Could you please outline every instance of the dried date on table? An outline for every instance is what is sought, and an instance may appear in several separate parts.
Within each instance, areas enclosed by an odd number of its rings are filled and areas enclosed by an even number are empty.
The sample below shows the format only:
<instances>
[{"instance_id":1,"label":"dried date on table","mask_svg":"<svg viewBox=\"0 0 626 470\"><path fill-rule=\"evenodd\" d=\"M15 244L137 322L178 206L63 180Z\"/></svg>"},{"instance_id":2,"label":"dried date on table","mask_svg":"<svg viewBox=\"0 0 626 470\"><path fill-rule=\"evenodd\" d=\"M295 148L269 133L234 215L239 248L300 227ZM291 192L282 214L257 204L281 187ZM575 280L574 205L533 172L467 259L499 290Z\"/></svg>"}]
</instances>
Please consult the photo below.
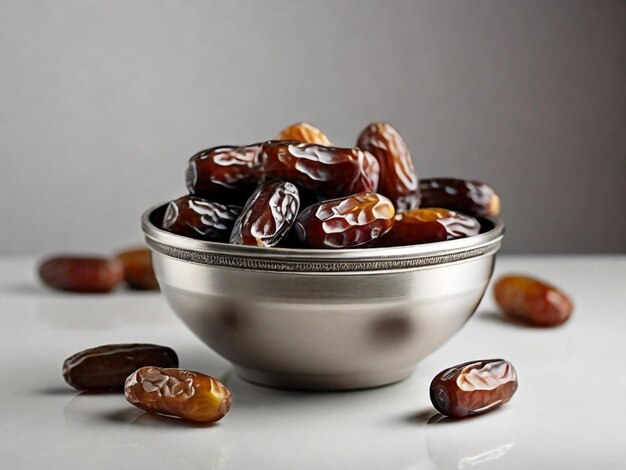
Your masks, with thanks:
<instances>
[{"instance_id":1,"label":"dried date on table","mask_svg":"<svg viewBox=\"0 0 626 470\"><path fill-rule=\"evenodd\" d=\"M286 237L297 216L300 205L299 193L296 187L291 183L282 181L271 181L260 185L250 198L234 225L230 240L231 244L267 247L275 246Z\"/></svg>"},{"instance_id":2,"label":"dried date on table","mask_svg":"<svg viewBox=\"0 0 626 470\"><path fill-rule=\"evenodd\" d=\"M299 122L291 125L283 129L276 138L275 140L292 141L307 143L317 144L325 146L332 146L332 143L322 131L316 127L306 122Z\"/></svg>"},{"instance_id":3,"label":"dried date on table","mask_svg":"<svg viewBox=\"0 0 626 470\"><path fill-rule=\"evenodd\" d=\"M247 146L220 146L201 151L190 158L186 172L186 180L187 188L191 194L215 201L230 203L235 203L246 199L259 183L259 175L260 163L257 158L259 147L258 143Z\"/></svg>"},{"instance_id":4,"label":"dried date on table","mask_svg":"<svg viewBox=\"0 0 626 470\"><path fill-rule=\"evenodd\" d=\"M143 410L169 416L173 416L192 421L210 423L220 420L230 409L232 402L232 397L228 388L215 378L196 372L181 369L152 367L144 367L134 372L127 378L125 386L125 395L128 402Z\"/></svg>"},{"instance_id":5,"label":"dried date on table","mask_svg":"<svg viewBox=\"0 0 626 470\"><path fill-rule=\"evenodd\" d=\"M203 240L224 242L228 241L233 225L242 209L237 206L229 206L192 196L184 196L169 203L166 210L161 227L165 230L180 235Z\"/></svg>"},{"instance_id":6,"label":"dried date on table","mask_svg":"<svg viewBox=\"0 0 626 470\"><path fill-rule=\"evenodd\" d=\"M111 344L88 349L75 354L64 361L63 368L63 377L68 384L78 390L93 392L123 390L126 379L130 373L143 366L150 365L165 367L178 367L178 358L175 352L169 347L150 344Z\"/></svg>"},{"instance_id":7,"label":"dried date on table","mask_svg":"<svg viewBox=\"0 0 626 470\"><path fill-rule=\"evenodd\" d=\"M380 179L378 187L378 192L390 198L398 210L411 209L418 207L420 202L420 193L416 174L408 147L396 129L387 123L377 122L371 124L364 129L359 136L357 142L358 147L371 153L378 162L380 169Z\"/></svg>"},{"instance_id":8,"label":"dried date on table","mask_svg":"<svg viewBox=\"0 0 626 470\"><path fill-rule=\"evenodd\" d=\"M527 276L517 275L510 275L499 278L494 287L494 295L497 303L505 315L533 326L546 327L561 325L570 318L573 308L572 302L568 295L555 287L542 281Z\"/></svg>"},{"instance_id":9,"label":"dried date on table","mask_svg":"<svg viewBox=\"0 0 626 470\"><path fill-rule=\"evenodd\" d=\"M347 197L331 200L312 205L300 213L294 226L295 233L302 244L310 248L350 248L370 243L388 232L394 223L395 210L390 200L380 194L364 192Z\"/></svg>"},{"instance_id":10,"label":"dried date on table","mask_svg":"<svg viewBox=\"0 0 626 470\"><path fill-rule=\"evenodd\" d=\"M476 217L497 217L500 212L500 198L492 187L479 181L472 181L450 178L432 178L419 180L423 207L440 207L461 212Z\"/></svg>"},{"instance_id":11,"label":"dried date on table","mask_svg":"<svg viewBox=\"0 0 626 470\"><path fill-rule=\"evenodd\" d=\"M437 411L449 417L462 417L479 414L489 411L509 401L517 390L518 384L516 372L512 364L505 360L499 359L479 360L456 365L441 372L432 380L430 387L430 398Z\"/></svg>"},{"instance_id":12,"label":"dried date on table","mask_svg":"<svg viewBox=\"0 0 626 470\"><path fill-rule=\"evenodd\" d=\"M128 250L120 253L115 258L120 261L123 266L124 272L124 281L131 289L146 290L155 290L159 289L159 285L155 276L152 264L150 249L139 248L141 249Z\"/></svg>"},{"instance_id":13,"label":"dried date on table","mask_svg":"<svg viewBox=\"0 0 626 470\"><path fill-rule=\"evenodd\" d=\"M83 293L106 293L111 291L122 281L124 273L123 267L119 260L94 257L60 256L44 260L38 270L40 279L48 286L59 290Z\"/></svg>"},{"instance_id":14,"label":"dried date on table","mask_svg":"<svg viewBox=\"0 0 626 470\"><path fill-rule=\"evenodd\" d=\"M375 183L373 179L376 168L367 162L365 154L362 150L355 148L348 148L328 147L320 145L285 141L268 141L262 145L258 157L262 164L262 171L265 179L289 181L301 187L329 197L337 197L351 195L356 188L374 188Z\"/></svg>"}]
</instances>

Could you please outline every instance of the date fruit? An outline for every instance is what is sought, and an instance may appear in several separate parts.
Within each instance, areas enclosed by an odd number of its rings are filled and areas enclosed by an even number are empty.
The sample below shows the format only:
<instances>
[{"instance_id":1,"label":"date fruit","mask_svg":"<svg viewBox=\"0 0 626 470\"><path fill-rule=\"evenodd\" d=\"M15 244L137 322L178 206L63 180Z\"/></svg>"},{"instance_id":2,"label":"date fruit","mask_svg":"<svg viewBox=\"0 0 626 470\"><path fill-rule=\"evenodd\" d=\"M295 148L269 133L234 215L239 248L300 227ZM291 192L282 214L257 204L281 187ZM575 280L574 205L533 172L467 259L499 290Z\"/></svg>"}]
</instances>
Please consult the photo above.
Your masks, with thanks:
<instances>
[{"instance_id":1,"label":"date fruit","mask_svg":"<svg viewBox=\"0 0 626 470\"><path fill-rule=\"evenodd\" d=\"M162 228L176 234L198 239L212 241L227 242L236 219L241 211L241 207L223 205L219 203L209 201L193 196L184 196L169 203L162 224Z\"/></svg>"},{"instance_id":2,"label":"date fruit","mask_svg":"<svg viewBox=\"0 0 626 470\"><path fill-rule=\"evenodd\" d=\"M173 368L143 367L132 373L127 379L125 385L125 397L129 403L143 410L169 416L173 416L197 422L210 423L218 421L229 411L232 401L232 397L228 388L215 378L200 373L187 370Z\"/></svg>"},{"instance_id":3,"label":"date fruit","mask_svg":"<svg viewBox=\"0 0 626 470\"><path fill-rule=\"evenodd\" d=\"M374 181L370 181L370 174L374 174L374 168L366 162L366 156L362 150L355 148L345 148L329 147L313 144L284 141L268 141L262 145L259 154L259 159L262 163L262 171L265 179L289 181L301 187L329 197L347 196L353 193L356 186L361 187L374 188Z\"/></svg>"},{"instance_id":4,"label":"date fruit","mask_svg":"<svg viewBox=\"0 0 626 470\"><path fill-rule=\"evenodd\" d=\"M454 366L439 373L432 381L430 387L430 397L433 405L441 414L456 418L479 414L489 411L509 401L517 390L518 384L516 372L512 364L505 360L499 359L489 359L469 362Z\"/></svg>"},{"instance_id":5,"label":"date fruit","mask_svg":"<svg viewBox=\"0 0 626 470\"><path fill-rule=\"evenodd\" d=\"M369 151L363 151L362 154L362 160L360 164L361 169L358 177L352 189L352 193L365 192L376 192L378 189L380 177L380 165L374 156Z\"/></svg>"},{"instance_id":6,"label":"date fruit","mask_svg":"<svg viewBox=\"0 0 626 470\"><path fill-rule=\"evenodd\" d=\"M238 245L247 245L265 247L276 246L288 233L295 220L299 210L300 204L298 189L292 183L281 181L271 181L260 185L249 199L235 223L230 239L230 243Z\"/></svg>"},{"instance_id":7,"label":"date fruit","mask_svg":"<svg viewBox=\"0 0 626 470\"><path fill-rule=\"evenodd\" d=\"M396 215L393 227L388 234L381 239L381 246L396 246L429 243L472 236L478 234L480 230L480 223L475 219L456 212L438 208L423 208L404 211Z\"/></svg>"},{"instance_id":8,"label":"date fruit","mask_svg":"<svg viewBox=\"0 0 626 470\"><path fill-rule=\"evenodd\" d=\"M159 286L153 270L150 250L142 248L121 252L115 258L120 261L123 267L124 273L124 281L131 289L146 290L158 290Z\"/></svg>"},{"instance_id":9,"label":"date fruit","mask_svg":"<svg viewBox=\"0 0 626 470\"><path fill-rule=\"evenodd\" d=\"M380 194L368 192L363 192L346 197L327 201L312 205L300 213L294 227L297 236L304 245L310 248L349 248L370 243L385 234L393 227L395 211L394 207L390 200Z\"/></svg>"},{"instance_id":10,"label":"date fruit","mask_svg":"<svg viewBox=\"0 0 626 470\"><path fill-rule=\"evenodd\" d=\"M178 367L178 358L175 352L169 347L150 344L111 344L88 349L75 354L64 361L63 368L63 377L68 384L78 390L94 392L123 390L126 379L129 374L141 367L149 365L165 367Z\"/></svg>"},{"instance_id":11,"label":"date fruit","mask_svg":"<svg viewBox=\"0 0 626 470\"><path fill-rule=\"evenodd\" d=\"M468 216L455 211L448 211L449 215L438 220L438 222L446 227L447 239L448 240L468 237L480 234L481 226L478 220L473 217Z\"/></svg>"},{"instance_id":12,"label":"date fruit","mask_svg":"<svg viewBox=\"0 0 626 470\"><path fill-rule=\"evenodd\" d=\"M323 132L316 127L306 122L301 122L299 123L293 124L283 129L276 138L275 140L292 141L315 144L326 146L332 146L331 142Z\"/></svg>"},{"instance_id":13,"label":"date fruit","mask_svg":"<svg viewBox=\"0 0 626 470\"><path fill-rule=\"evenodd\" d=\"M546 327L561 325L570 318L573 308L572 302L568 296L557 288L539 280L530 277L518 275L503 276L495 283L494 290L495 300L505 315L533 326Z\"/></svg>"},{"instance_id":14,"label":"date fruit","mask_svg":"<svg viewBox=\"0 0 626 470\"><path fill-rule=\"evenodd\" d=\"M378 187L378 191L392 200L398 210L412 209L418 207L420 202L420 190L418 184L418 179L415 172L409 149L397 130L387 123L377 122L369 125L360 134L357 141L357 146L361 149L369 151L379 163L380 169L380 179Z\"/></svg>"},{"instance_id":15,"label":"date fruit","mask_svg":"<svg viewBox=\"0 0 626 470\"><path fill-rule=\"evenodd\" d=\"M190 158L186 172L186 185L190 194L220 202L225 201L229 203L235 203L246 199L258 184L260 164L257 155L259 148L258 143L247 146L220 146L201 151Z\"/></svg>"},{"instance_id":16,"label":"date fruit","mask_svg":"<svg viewBox=\"0 0 626 470\"><path fill-rule=\"evenodd\" d=\"M111 291L123 280L123 266L118 260L93 257L62 256L48 259L41 264L38 270L41 280L48 286L59 290L84 293L106 293Z\"/></svg>"},{"instance_id":17,"label":"date fruit","mask_svg":"<svg viewBox=\"0 0 626 470\"><path fill-rule=\"evenodd\" d=\"M422 200L422 206L433 207L440 207L461 212L476 217L497 217L500 212L500 200L494 189L485 183L451 178L433 178L420 180L420 185Z\"/></svg>"}]
</instances>

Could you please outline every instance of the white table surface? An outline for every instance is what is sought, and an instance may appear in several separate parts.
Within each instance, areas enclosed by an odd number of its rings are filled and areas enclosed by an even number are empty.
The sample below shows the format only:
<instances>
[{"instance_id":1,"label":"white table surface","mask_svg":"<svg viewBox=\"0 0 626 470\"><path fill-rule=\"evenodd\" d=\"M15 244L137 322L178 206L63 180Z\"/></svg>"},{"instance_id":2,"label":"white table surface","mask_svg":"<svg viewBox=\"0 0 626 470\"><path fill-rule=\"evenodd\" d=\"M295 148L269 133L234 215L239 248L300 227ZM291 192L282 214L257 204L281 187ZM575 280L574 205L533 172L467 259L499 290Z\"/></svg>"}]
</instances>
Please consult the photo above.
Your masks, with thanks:
<instances>
[{"instance_id":1,"label":"white table surface","mask_svg":"<svg viewBox=\"0 0 626 470\"><path fill-rule=\"evenodd\" d=\"M111 295L70 295L45 290L36 282L34 258L0 258L0 353L3 383L0 389L0 468L5 469L184 469L431 469L435 468L524 469L626 468L626 256L584 257L499 257L495 275L513 271L540 275L571 294L576 305L572 319L560 329L533 329L505 323L495 312L490 289L474 317L454 338L419 364L411 379L398 384L368 391L336 393L311 393L278 391L246 383L229 372L229 366L194 337L172 313L159 293L139 293L120 290ZM152 416L131 407L120 394L95 395L79 394L65 384L61 375L62 361L74 352L103 343L148 342L169 345L178 352L182 366L222 378L234 395L232 411L218 424L207 427L188 425L177 420ZM457 422L438 422L427 393L431 377L447 366L470 360L503 356L516 366L521 384L512 401L493 413Z\"/></svg>"}]
</instances>

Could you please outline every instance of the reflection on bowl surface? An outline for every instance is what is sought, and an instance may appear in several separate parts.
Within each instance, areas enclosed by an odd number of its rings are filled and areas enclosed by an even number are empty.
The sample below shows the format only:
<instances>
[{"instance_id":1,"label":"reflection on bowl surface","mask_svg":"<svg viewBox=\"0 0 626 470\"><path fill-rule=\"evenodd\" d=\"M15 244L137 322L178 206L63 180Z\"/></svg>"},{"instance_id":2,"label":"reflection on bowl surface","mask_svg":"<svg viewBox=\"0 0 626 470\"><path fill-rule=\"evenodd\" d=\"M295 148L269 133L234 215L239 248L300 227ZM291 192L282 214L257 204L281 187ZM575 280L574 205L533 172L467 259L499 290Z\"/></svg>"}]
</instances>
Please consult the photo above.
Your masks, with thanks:
<instances>
[{"instance_id":1,"label":"reflection on bowl surface","mask_svg":"<svg viewBox=\"0 0 626 470\"><path fill-rule=\"evenodd\" d=\"M274 387L328 390L367 388L396 382L409 376L416 363L451 337L474 312L484 293L492 273L495 254L500 245L504 229L500 220L482 219L483 232L475 237L430 244L389 248L338 250L315 250L245 247L189 239L160 230L158 224L164 210L162 206L145 212L143 219L143 230L153 251L153 263L162 291L172 308L199 338L234 365L236 372L246 380Z\"/></svg>"}]
</instances>

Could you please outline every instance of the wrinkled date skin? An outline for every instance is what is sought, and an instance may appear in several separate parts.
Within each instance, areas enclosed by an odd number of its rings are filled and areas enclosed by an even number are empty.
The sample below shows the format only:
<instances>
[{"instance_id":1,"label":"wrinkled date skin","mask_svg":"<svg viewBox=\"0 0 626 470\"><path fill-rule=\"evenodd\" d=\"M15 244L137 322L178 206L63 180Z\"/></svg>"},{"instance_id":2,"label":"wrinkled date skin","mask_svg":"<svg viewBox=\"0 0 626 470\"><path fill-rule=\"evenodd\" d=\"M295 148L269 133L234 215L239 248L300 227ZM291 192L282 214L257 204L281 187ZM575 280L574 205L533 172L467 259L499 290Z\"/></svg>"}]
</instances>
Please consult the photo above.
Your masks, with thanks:
<instances>
[{"instance_id":1,"label":"wrinkled date skin","mask_svg":"<svg viewBox=\"0 0 626 470\"><path fill-rule=\"evenodd\" d=\"M560 325L567 321L570 317L573 309L572 301L567 295L558 289L544 282L525 276L516 275L501 277L494 286L494 294L496 302L507 316L533 326L544 327L550 327Z\"/></svg>"},{"instance_id":2,"label":"wrinkled date skin","mask_svg":"<svg viewBox=\"0 0 626 470\"><path fill-rule=\"evenodd\" d=\"M283 129L276 138L275 140L292 141L315 144L326 146L332 146L332 143L322 131L316 127L306 122L301 122L289 126Z\"/></svg>"},{"instance_id":3,"label":"wrinkled date skin","mask_svg":"<svg viewBox=\"0 0 626 470\"><path fill-rule=\"evenodd\" d=\"M374 156L369 151L363 151L363 158L362 158L360 174L355 183L352 191L353 193L364 192L375 192L378 190L380 177L380 165Z\"/></svg>"},{"instance_id":4,"label":"wrinkled date skin","mask_svg":"<svg viewBox=\"0 0 626 470\"><path fill-rule=\"evenodd\" d=\"M446 228L447 240L469 237L479 234L481 229L481 226L478 220L473 217L468 216L455 211L448 211L448 215L438 220L438 222Z\"/></svg>"},{"instance_id":5,"label":"wrinkled date skin","mask_svg":"<svg viewBox=\"0 0 626 470\"><path fill-rule=\"evenodd\" d=\"M192 421L210 423L218 421L229 411L232 401L231 393L224 385L215 378L196 372L172 368L144 367L134 372L127 378L125 386L125 395L128 402L143 410L169 416L173 416Z\"/></svg>"},{"instance_id":6,"label":"wrinkled date skin","mask_svg":"<svg viewBox=\"0 0 626 470\"><path fill-rule=\"evenodd\" d=\"M246 199L258 184L260 163L256 157L259 149L258 143L247 146L224 146L211 148L200 152L190 158L186 172L186 180L187 188L190 194L220 202L237 203Z\"/></svg>"},{"instance_id":7,"label":"wrinkled date skin","mask_svg":"<svg viewBox=\"0 0 626 470\"><path fill-rule=\"evenodd\" d=\"M301 212L297 219L294 227L297 237L304 246L311 248L350 248L370 243L388 232L393 227L395 211L394 207L390 200L380 194L364 192L350 196L314 204Z\"/></svg>"},{"instance_id":8,"label":"wrinkled date skin","mask_svg":"<svg viewBox=\"0 0 626 470\"><path fill-rule=\"evenodd\" d=\"M282 180L289 181L301 187L329 197L338 197L353 194L356 188L367 188L367 191L373 191L377 180L378 168L373 166L371 160L367 162L365 152L356 148L345 148L329 147L313 144L283 141L268 141L262 145L259 154L259 159L262 163L262 171L265 179Z\"/></svg>"},{"instance_id":9,"label":"wrinkled date skin","mask_svg":"<svg viewBox=\"0 0 626 470\"><path fill-rule=\"evenodd\" d=\"M118 260L92 257L94 258L68 256L46 259L40 266L38 271L41 279L47 286L60 290L83 293L106 293L111 291L122 281L124 273L122 264Z\"/></svg>"},{"instance_id":10,"label":"wrinkled date skin","mask_svg":"<svg viewBox=\"0 0 626 470\"><path fill-rule=\"evenodd\" d=\"M381 246L394 246L429 243L466 237L478 234L480 230L480 224L476 219L446 209L436 208L422 208L402 212L396 215L394 225L390 232L381 239Z\"/></svg>"},{"instance_id":11,"label":"wrinkled date skin","mask_svg":"<svg viewBox=\"0 0 626 470\"><path fill-rule=\"evenodd\" d=\"M512 364L505 360L499 359L473 361L454 366L439 373L432 381L430 387L430 397L434 406L441 414L451 417L459 418L488 412L509 401L517 390L518 384L516 372Z\"/></svg>"},{"instance_id":12,"label":"wrinkled date skin","mask_svg":"<svg viewBox=\"0 0 626 470\"><path fill-rule=\"evenodd\" d=\"M300 204L298 189L292 183L281 181L271 181L260 185L247 202L242 212L236 221L230 239L230 243L238 245L247 245L265 247L276 246L288 233L295 220L299 210Z\"/></svg>"},{"instance_id":13,"label":"wrinkled date skin","mask_svg":"<svg viewBox=\"0 0 626 470\"><path fill-rule=\"evenodd\" d=\"M149 365L164 367L178 367L178 358L175 352L169 347L150 344L113 344L96 347L82 351L66 359L63 365L63 377L68 384L78 390L93 392L112 391L121 391L129 374L141 367Z\"/></svg>"},{"instance_id":14,"label":"wrinkled date skin","mask_svg":"<svg viewBox=\"0 0 626 470\"><path fill-rule=\"evenodd\" d=\"M130 250L119 253L116 257L122 264L124 272L124 281L130 288L140 290L158 290L159 286L153 270L150 250L142 248L140 249Z\"/></svg>"},{"instance_id":15,"label":"wrinkled date skin","mask_svg":"<svg viewBox=\"0 0 626 470\"><path fill-rule=\"evenodd\" d=\"M369 125L360 134L357 141L357 147L370 152L376 159L380 167L380 179L378 187L378 191L392 200L397 210L406 210L418 207L420 202L420 193L418 181L408 147L396 129L387 123L377 122Z\"/></svg>"},{"instance_id":16,"label":"wrinkled date skin","mask_svg":"<svg viewBox=\"0 0 626 470\"><path fill-rule=\"evenodd\" d=\"M209 201L193 196L184 196L169 203L163 219L162 228L176 234L198 239L212 241L227 242L235 222L241 211L241 207L223 205L219 203Z\"/></svg>"},{"instance_id":17,"label":"wrinkled date skin","mask_svg":"<svg viewBox=\"0 0 626 470\"><path fill-rule=\"evenodd\" d=\"M497 217L500 212L500 199L492 187L484 183L451 178L433 178L420 180L420 187L423 207L440 207L461 212L476 217Z\"/></svg>"}]
</instances>

